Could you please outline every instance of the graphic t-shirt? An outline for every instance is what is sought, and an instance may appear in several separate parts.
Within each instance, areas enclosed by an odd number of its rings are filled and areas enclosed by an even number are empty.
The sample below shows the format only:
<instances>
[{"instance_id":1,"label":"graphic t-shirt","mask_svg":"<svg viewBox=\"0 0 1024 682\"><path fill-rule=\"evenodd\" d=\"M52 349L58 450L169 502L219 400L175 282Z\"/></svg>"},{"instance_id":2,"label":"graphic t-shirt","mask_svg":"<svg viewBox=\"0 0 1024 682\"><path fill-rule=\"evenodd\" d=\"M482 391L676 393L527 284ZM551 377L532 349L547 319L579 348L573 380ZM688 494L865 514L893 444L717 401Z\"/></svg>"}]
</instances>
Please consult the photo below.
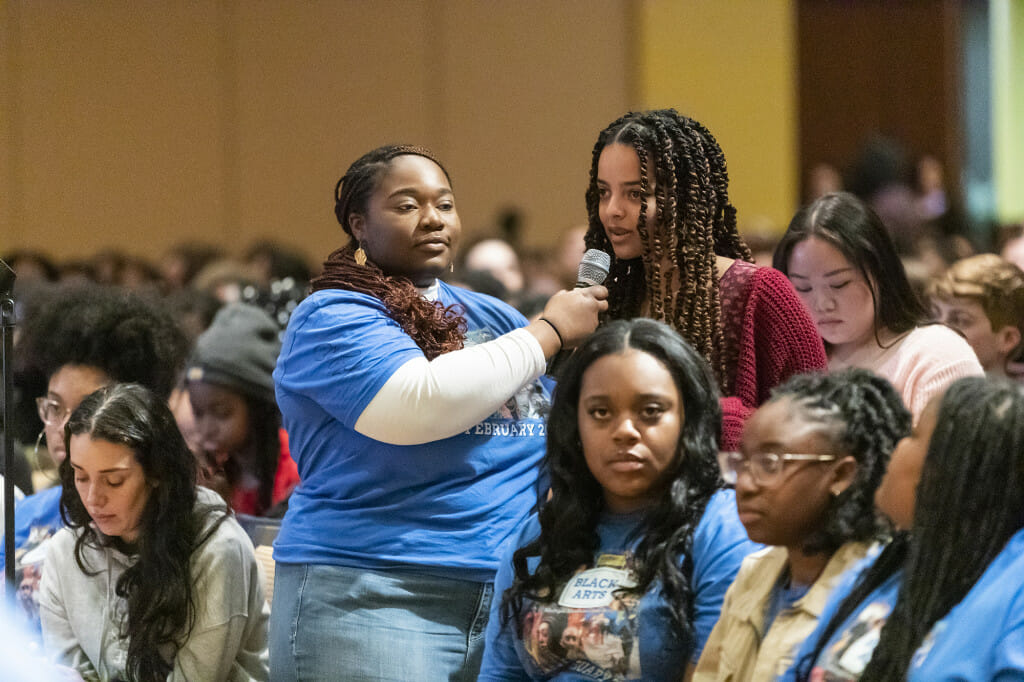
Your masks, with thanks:
<instances>
[{"instance_id":1,"label":"graphic t-shirt","mask_svg":"<svg viewBox=\"0 0 1024 682\"><path fill-rule=\"evenodd\" d=\"M692 585L695 598L695 637L685 637L673 620L670 608L657 585L642 595L616 593L617 588L633 586L633 550L638 539L633 536L641 520L641 514L622 515L604 514L597 528L601 546L591 567L580 569L563 587L555 601L525 603L518 637L516 624L501 625L500 605L504 591L513 583L512 552L539 535L539 522L533 517L514 546L509 549L498 572L480 680L649 680L678 678L689 662L696 659L718 615L724 594L745 556L759 547L749 541L738 520L732 491L719 491L709 503L694 535ZM535 556L527 562L531 570L535 570L538 560Z\"/></svg>"},{"instance_id":2,"label":"graphic t-shirt","mask_svg":"<svg viewBox=\"0 0 1024 682\"><path fill-rule=\"evenodd\" d=\"M40 628L38 594L46 541L64 526L59 512L62 487L58 485L25 497L16 504L14 512L15 520L14 544L15 550L15 583L18 587L17 597L18 613L23 619L23 623L28 631L38 633ZM0 562L5 561L5 552L0 541Z\"/></svg>"},{"instance_id":3,"label":"graphic t-shirt","mask_svg":"<svg viewBox=\"0 0 1024 682\"><path fill-rule=\"evenodd\" d=\"M395 371L409 360L423 356L422 351L388 314L379 298L347 291L325 290L313 293L299 305L291 316L274 375L277 399L301 481L293 493L274 548L274 559L286 563L330 564L376 570L401 568L439 576L490 582L498 566L498 549L526 520L538 500L538 470L544 450L550 393L539 379L523 387L487 419L452 437L417 445L392 445L363 436L353 428L364 409ZM461 306L467 325L466 346L487 342L528 323L515 309L491 297L440 283L438 287L438 302Z\"/></svg>"},{"instance_id":4,"label":"graphic t-shirt","mask_svg":"<svg viewBox=\"0 0 1024 682\"><path fill-rule=\"evenodd\" d=\"M517 649L538 671L545 674L563 670L596 674L597 678L640 679L639 632L639 599L635 596L616 596L616 589L630 587L635 584L631 578L632 554L628 551L620 554L603 553L598 556L595 567L578 572L566 585L556 603L534 603L524 620L523 637Z\"/></svg>"},{"instance_id":5,"label":"graphic t-shirt","mask_svg":"<svg viewBox=\"0 0 1024 682\"><path fill-rule=\"evenodd\" d=\"M1024 529L1012 537L964 598L933 626L912 658L907 676L908 682L1024 682ZM813 667L810 679L816 681L859 680L878 642L878 636L897 599L902 572L897 572L870 594L830 639ZM867 569L867 563L851 571L831 597L822 615L818 630L807 639L796 658L798 662L811 653L824 627L853 586L859 573ZM791 682L796 679L795 667L778 679L783 682Z\"/></svg>"},{"instance_id":6,"label":"graphic t-shirt","mask_svg":"<svg viewBox=\"0 0 1024 682\"><path fill-rule=\"evenodd\" d=\"M877 645L880 633L895 603L902 578L902 571L891 576L869 595L832 635L811 670L810 679L817 682L854 682L859 680ZM840 595L833 595L820 623L825 626L849 590L845 588ZM813 635L807 640L815 642L819 639ZM800 661L803 650L796 660Z\"/></svg>"}]
</instances>

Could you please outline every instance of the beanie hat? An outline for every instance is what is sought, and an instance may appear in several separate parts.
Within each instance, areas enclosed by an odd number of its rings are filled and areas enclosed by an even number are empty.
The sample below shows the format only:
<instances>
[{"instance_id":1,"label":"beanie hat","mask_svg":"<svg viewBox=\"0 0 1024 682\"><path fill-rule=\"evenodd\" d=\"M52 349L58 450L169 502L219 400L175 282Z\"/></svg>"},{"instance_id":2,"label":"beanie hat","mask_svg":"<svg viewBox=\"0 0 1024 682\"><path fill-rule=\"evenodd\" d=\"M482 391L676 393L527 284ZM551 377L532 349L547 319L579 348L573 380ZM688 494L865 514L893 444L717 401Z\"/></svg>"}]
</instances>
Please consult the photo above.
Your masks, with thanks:
<instances>
[{"instance_id":1,"label":"beanie hat","mask_svg":"<svg viewBox=\"0 0 1024 682\"><path fill-rule=\"evenodd\" d=\"M247 396L275 403L275 396L272 375L281 346L279 327L269 315L259 308L245 303L231 303L218 310L211 324L198 338L185 375L186 382L201 381L236 390Z\"/></svg>"}]
</instances>

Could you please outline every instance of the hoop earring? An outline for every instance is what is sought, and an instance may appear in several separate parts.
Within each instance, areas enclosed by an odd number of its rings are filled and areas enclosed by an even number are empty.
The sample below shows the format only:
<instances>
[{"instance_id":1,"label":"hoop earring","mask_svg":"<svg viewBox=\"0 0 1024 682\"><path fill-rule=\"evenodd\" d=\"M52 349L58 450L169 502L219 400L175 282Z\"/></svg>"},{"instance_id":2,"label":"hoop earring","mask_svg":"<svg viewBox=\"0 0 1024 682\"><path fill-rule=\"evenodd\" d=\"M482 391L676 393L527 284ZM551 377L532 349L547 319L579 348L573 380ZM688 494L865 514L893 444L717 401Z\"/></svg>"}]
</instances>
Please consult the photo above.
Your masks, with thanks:
<instances>
[{"instance_id":1,"label":"hoop earring","mask_svg":"<svg viewBox=\"0 0 1024 682\"><path fill-rule=\"evenodd\" d=\"M39 434L34 444L32 459L32 464L36 471L45 476L45 478L52 482L56 482L60 480L59 474L59 464L53 459L52 455L47 448L48 459L53 466L55 471L58 471L58 476L52 476L45 470L41 464L39 454L39 450L41 442L45 434L45 427Z\"/></svg>"},{"instance_id":2,"label":"hoop earring","mask_svg":"<svg viewBox=\"0 0 1024 682\"><path fill-rule=\"evenodd\" d=\"M360 244L357 248L354 253L354 260L358 266L364 267L367 261L367 257L365 252Z\"/></svg>"},{"instance_id":3,"label":"hoop earring","mask_svg":"<svg viewBox=\"0 0 1024 682\"><path fill-rule=\"evenodd\" d=\"M41 430L35 442L33 453L33 459L38 462L38 452L41 441L45 434L45 428Z\"/></svg>"}]
</instances>

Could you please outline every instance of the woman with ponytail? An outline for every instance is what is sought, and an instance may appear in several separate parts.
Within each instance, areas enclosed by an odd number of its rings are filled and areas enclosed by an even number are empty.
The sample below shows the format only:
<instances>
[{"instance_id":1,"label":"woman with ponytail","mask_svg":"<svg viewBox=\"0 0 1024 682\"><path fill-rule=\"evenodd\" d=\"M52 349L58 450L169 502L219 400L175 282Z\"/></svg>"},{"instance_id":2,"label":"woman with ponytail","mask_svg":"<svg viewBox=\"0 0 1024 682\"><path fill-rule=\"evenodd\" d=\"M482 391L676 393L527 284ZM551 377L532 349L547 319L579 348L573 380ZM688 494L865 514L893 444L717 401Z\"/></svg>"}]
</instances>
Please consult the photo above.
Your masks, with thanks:
<instances>
[{"instance_id":1,"label":"woman with ponytail","mask_svg":"<svg viewBox=\"0 0 1024 682\"><path fill-rule=\"evenodd\" d=\"M548 360L563 347L572 347L595 328L607 291L600 286L556 294L533 324L498 299L447 285L437 279L453 262L461 227L448 173L428 150L411 146L387 146L373 150L354 162L335 188L335 215L351 241L326 259L322 273L290 319L274 376L278 401L300 476L275 546L276 577L271 628L272 678L284 681L300 679L476 679L499 546L518 529L538 500L538 467L543 452L548 392L539 381Z\"/></svg>"},{"instance_id":2,"label":"woman with ponytail","mask_svg":"<svg viewBox=\"0 0 1024 682\"><path fill-rule=\"evenodd\" d=\"M888 528L875 517L873 500L894 445L910 430L910 416L890 383L866 370L852 369L840 373L796 376L774 390L773 397L746 423L740 451L719 455L724 480L734 483L738 512L750 539L772 546L746 559L724 601L722 615L711 634L693 679L697 682L769 682L788 669L799 646L816 627L821 609L843 573L862 559L874 541L884 538Z\"/></svg>"}]
</instances>

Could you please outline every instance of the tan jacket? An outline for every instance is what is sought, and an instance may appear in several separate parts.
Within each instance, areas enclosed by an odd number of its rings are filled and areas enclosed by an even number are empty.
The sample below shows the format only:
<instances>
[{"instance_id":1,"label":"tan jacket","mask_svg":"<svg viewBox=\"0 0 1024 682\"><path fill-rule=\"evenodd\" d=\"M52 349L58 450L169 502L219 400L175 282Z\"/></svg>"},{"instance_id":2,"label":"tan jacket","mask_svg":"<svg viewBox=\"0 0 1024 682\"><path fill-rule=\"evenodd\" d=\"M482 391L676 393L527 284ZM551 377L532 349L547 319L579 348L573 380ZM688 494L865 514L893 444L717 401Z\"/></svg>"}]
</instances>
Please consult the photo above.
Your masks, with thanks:
<instances>
[{"instance_id":1,"label":"tan jacket","mask_svg":"<svg viewBox=\"0 0 1024 682\"><path fill-rule=\"evenodd\" d=\"M792 608L780 611L766 635L763 630L765 610L773 589L787 565L787 550L781 547L770 547L749 556L745 559L735 580L726 593L720 618L711 633L696 668L693 682L770 682L788 669L799 646L814 629L829 593L836 583L838 577L867 553L869 544L859 543L846 543L836 551L819 577L804 596L797 601Z\"/></svg>"}]
</instances>

